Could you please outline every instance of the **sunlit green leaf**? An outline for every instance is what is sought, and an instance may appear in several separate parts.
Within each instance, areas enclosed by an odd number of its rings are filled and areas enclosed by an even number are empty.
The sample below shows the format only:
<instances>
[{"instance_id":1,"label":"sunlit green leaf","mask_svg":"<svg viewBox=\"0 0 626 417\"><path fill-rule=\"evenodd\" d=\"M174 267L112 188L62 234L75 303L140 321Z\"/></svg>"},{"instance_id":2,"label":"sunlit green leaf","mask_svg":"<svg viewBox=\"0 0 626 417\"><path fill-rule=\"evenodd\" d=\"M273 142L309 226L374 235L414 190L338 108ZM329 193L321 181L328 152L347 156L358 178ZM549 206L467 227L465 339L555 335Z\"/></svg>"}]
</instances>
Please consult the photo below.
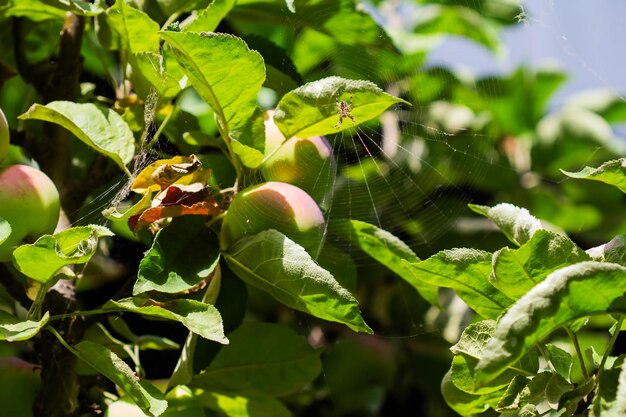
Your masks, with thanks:
<instances>
[{"instance_id":1,"label":"sunlit green leaf","mask_svg":"<svg viewBox=\"0 0 626 417\"><path fill-rule=\"evenodd\" d=\"M279 325L266 323L247 323L228 335L231 343L221 349L208 368L194 377L190 385L208 390L222 392L235 392L244 395L261 395L280 396L296 392L317 377L321 370L320 352L313 349L308 343L306 339L287 328Z\"/></svg>"},{"instance_id":2,"label":"sunlit green leaf","mask_svg":"<svg viewBox=\"0 0 626 417\"><path fill-rule=\"evenodd\" d=\"M593 259L593 260L610 262L619 264L626 267L626 236L620 235L614 238L610 241L602 245L587 250L587 252Z\"/></svg>"},{"instance_id":3,"label":"sunlit green leaf","mask_svg":"<svg viewBox=\"0 0 626 417\"><path fill-rule=\"evenodd\" d=\"M293 136L306 137L336 133L374 118L378 116L391 106L397 103L410 104L405 101L386 93L374 84L368 81L358 80L350 80L334 76L309 83L292 91L284 96L278 104L274 116L275 122L285 137L289 138ZM339 111L342 106L344 111Z\"/></svg>"},{"instance_id":4,"label":"sunlit green leaf","mask_svg":"<svg viewBox=\"0 0 626 417\"><path fill-rule=\"evenodd\" d=\"M27 112L21 115L18 119L25 120L31 119L45 121L57 124L67 129L88 146L113 160L126 174L131 175L126 166L133 158L135 150L135 144L132 132L121 116L112 109L99 107L91 103L77 103L66 101L54 101L45 105L33 104Z\"/></svg>"},{"instance_id":5,"label":"sunlit green leaf","mask_svg":"<svg viewBox=\"0 0 626 417\"><path fill-rule=\"evenodd\" d=\"M567 237L545 230L538 230L532 237L518 249L514 250L507 247L494 253L492 262L493 268L490 280L492 284L506 295L512 299L518 299L546 277L550 273L560 268L583 261L592 260L589 256L572 241Z\"/></svg>"},{"instance_id":6,"label":"sunlit green leaf","mask_svg":"<svg viewBox=\"0 0 626 417\"><path fill-rule=\"evenodd\" d=\"M60 9L69 11L77 15L88 16L96 16L104 12L104 7L107 7L103 0L96 0L92 2L85 0L44 0L50 5Z\"/></svg>"},{"instance_id":7,"label":"sunlit green leaf","mask_svg":"<svg viewBox=\"0 0 626 417\"><path fill-rule=\"evenodd\" d=\"M516 410L520 408L520 396L522 395L522 391L527 385L529 381L525 376L517 375L512 379L505 392L501 398L496 409L500 412L507 411Z\"/></svg>"},{"instance_id":8,"label":"sunlit green leaf","mask_svg":"<svg viewBox=\"0 0 626 417\"><path fill-rule=\"evenodd\" d=\"M251 237L242 239L232 245L224 255L231 269L248 284L264 290L285 305L323 319L342 323L356 331L371 333L371 330L362 319L356 299L336 281L332 275L315 263L306 250L275 230L267 230Z\"/></svg>"},{"instance_id":9,"label":"sunlit green leaf","mask_svg":"<svg viewBox=\"0 0 626 417\"><path fill-rule=\"evenodd\" d=\"M486 411L490 408L496 408L500 398L504 394L505 388L491 393L480 395L474 395L465 392L456 387L452 381L450 371L444 375L441 384L441 392L446 402L454 411L463 416L474 416Z\"/></svg>"},{"instance_id":10,"label":"sunlit green leaf","mask_svg":"<svg viewBox=\"0 0 626 417\"><path fill-rule=\"evenodd\" d=\"M151 249L146 253L139 266L138 276L132 293L136 295L150 291L157 291L167 293L177 293L188 290L207 278L214 270L219 260L219 244L213 232L204 226L204 220L195 216L183 216L173 221L171 225L159 231L153 242Z\"/></svg>"},{"instance_id":11,"label":"sunlit green leaf","mask_svg":"<svg viewBox=\"0 0 626 417\"><path fill-rule=\"evenodd\" d=\"M107 15L113 26L121 37L128 51L134 54L142 52L148 52L159 53L159 25L155 22L144 12L128 5L125 0L117 0L114 6L107 10Z\"/></svg>"},{"instance_id":12,"label":"sunlit green leaf","mask_svg":"<svg viewBox=\"0 0 626 417\"><path fill-rule=\"evenodd\" d=\"M556 270L512 306L498 322L494 335L489 341L476 368L476 380L480 385L493 379L535 345L560 327L577 319L597 314L626 313L626 301L623 296L626 289L626 267L615 264L594 262L584 262Z\"/></svg>"},{"instance_id":13,"label":"sunlit green leaf","mask_svg":"<svg viewBox=\"0 0 626 417\"><path fill-rule=\"evenodd\" d=\"M230 11L234 6L237 0L213 0L213 2L206 8L199 11L191 22L183 28L183 31L188 32L214 32L220 22Z\"/></svg>"},{"instance_id":14,"label":"sunlit green leaf","mask_svg":"<svg viewBox=\"0 0 626 417\"><path fill-rule=\"evenodd\" d=\"M1 216L0 219L0 244L7 240L10 235L12 231L12 229L8 221L4 220Z\"/></svg>"},{"instance_id":15,"label":"sunlit green leaf","mask_svg":"<svg viewBox=\"0 0 626 417\"><path fill-rule=\"evenodd\" d=\"M153 385L137 376L125 362L114 353L99 344L87 341L84 341L74 346L77 356L122 389L144 412L150 416L160 416L167 408L168 404L163 395Z\"/></svg>"},{"instance_id":16,"label":"sunlit green leaf","mask_svg":"<svg viewBox=\"0 0 626 417\"><path fill-rule=\"evenodd\" d=\"M522 245L528 241L536 231L543 228L540 221L529 213L526 209L517 207L511 204L503 203L492 207L470 204L469 207L474 211L492 220L509 239L518 246Z\"/></svg>"},{"instance_id":17,"label":"sunlit green leaf","mask_svg":"<svg viewBox=\"0 0 626 417\"><path fill-rule=\"evenodd\" d=\"M357 220L349 220L336 223L332 226L334 233L341 233L342 237L351 245L355 245L376 260L387 267L411 285L429 302L434 305L439 305L437 286L425 284L423 280L416 280L409 265L420 261L413 251L400 239L388 232L373 225Z\"/></svg>"},{"instance_id":18,"label":"sunlit green leaf","mask_svg":"<svg viewBox=\"0 0 626 417\"><path fill-rule=\"evenodd\" d=\"M240 129L232 133L232 143L233 150L239 157L243 165L249 168L258 168L261 164L263 160L265 147L265 136L264 114L259 108L256 108L253 114Z\"/></svg>"},{"instance_id":19,"label":"sunlit green leaf","mask_svg":"<svg viewBox=\"0 0 626 417\"><path fill-rule=\"evenodd\" d=\"M65 13L62 9L55 7L49 5L40 0L33 0L26 2L22 0L9 0L8 4L2 5L0 2L0 16L11 17L24 17L35 22L39 22L49 20L63 20L65 16Z\"/></svg>"},{"instance_id":20,"label":"sunlit green leaf","mask_svg":"<svg viewBox=\"0 0 626 417\"><path fill-rule=\"evenodd\" d=\"M96 252L99 237L113 236L112 232L102 226L90 225L88 226L80 226L66 229L54 235L45 235L39 238L35 243L19 246L13 253L13 261L17 268L25 275L39 282L44 283L54 277L58 270L67 265L87 263Z\"/></svg>"},{"instance_id":21,"label":"sunlit green leaf","mask_svg":"<svg viewBox=\"0 0 626 417\"><path fill-rule=\"evenodd\" d=\"M293 415L284 404L277 400L271 397L261 396L244 396L236 394L232 394L212 392L202 394L199 398L203 406L222 413L227 417L290 417Z\"/></svg>"},{"instance_id":22,"label":"sunlit green leaf","mask_svg":"<svg viewBox=\"0 0 626 417\"><path fill-rule=\"evenodd\" d=\"M406 263L415 279L421 281L425 284L439 286L454 289L460 298L479 314L484 317L494 319L511 304L511 300L490 284L488 278L491 271L491 263L492 255L487 252L470 249L454 249L440 252L426 260L416 263Z\"/></svg>"},{"instance_id":23,"label":"sunlit green leaf","mask_svg":"<svg viewBox=\"0 0 626 417\"><path fill-rule=\"evenodd\" d=\"M482 354L482 351L495 330L496 322L492 320L484 320L479 322L471 324L465 328L458 343L449 349L455 354L453 359L450 371L452 381L457 388L470 394L488 394L496 391L500 391L509 384L512 378L516 376L518 372L514 370L504 373L494 380L487 386L477 387L474 380L474 370L477 363Z\"/></svg>"},{"instance_id":24,"label":"sunlit green leaf","mask_svg":"<svg viewBox=\"0 0 626 417\"><path fill-rule=\"evenodd\" d=\"M573 172L561 171L566 175L572 178L587 179L601 182L615 186L623 192L626 193L626 158L620 158L620 159L609 161L596 168L587 166L578 172Z\"/></svg>"},{"instance_id":25,"label":"sunlit green leaf","mask_svg":"<svg viewBox=\"0 0 626 417\"><path fill-rule=\"evenodd\" d=\"M222 319L216 308L212 305L193 300L185 299L178 299L166 302L159 302L143 298L135 297L133 298L127 298L117 301L111 300L106 303L103 308L106 311L129 311L146 316L176 321L187 327L190 331L210 340L225 344L229 342L225 336L222 323Z\"/></svg>"},{"instance_id":26,"label":"sunlit green leaf","mask_svg":"<svg viewBox=\"0 0 626 417\"><path fill-rule=\"evenodd\" d=\"M216 111L219 124L226 124L222 129L236 129L242 126L252 115L256 108L256 100L257 94L265 79L265 71L262 57L255 51L250 50L243 40L231 35L208 33L178 32L160 32L163 39L175 48L175 56L197 92Z\"/></svg>"},{"instance_id":27,"label":"sunlit green leaf","mask_svg":"<svg viewBox=\"0 0 626 417\"><path fill-rule=\"evenodd\" d=\"M0 340L5 340L9 342L22 341L32 338L46 325L49 319L49 314L47 311L39 321L29 320L21 320L3 311L0 311Z\"/></svg>"}]
</instances>

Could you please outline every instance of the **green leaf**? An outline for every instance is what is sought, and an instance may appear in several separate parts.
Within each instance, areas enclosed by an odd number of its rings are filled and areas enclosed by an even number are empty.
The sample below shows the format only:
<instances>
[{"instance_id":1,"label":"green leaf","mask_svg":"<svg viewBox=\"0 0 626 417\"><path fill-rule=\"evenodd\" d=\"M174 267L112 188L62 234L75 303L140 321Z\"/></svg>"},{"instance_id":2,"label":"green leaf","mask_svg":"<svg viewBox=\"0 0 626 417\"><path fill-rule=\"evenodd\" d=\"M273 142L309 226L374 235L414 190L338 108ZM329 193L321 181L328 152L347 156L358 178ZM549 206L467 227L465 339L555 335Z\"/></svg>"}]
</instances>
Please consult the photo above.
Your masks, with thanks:
<instances>
[{"instance_id":1,"label":"green leaf","mask_svg":"<svg viewBox=\"0 0 626 417\"><path fill-rule=\"evenodd\" d=\"M266 78L264 86L274 90L279 98L292 90L303 84L302 78L296 67L292 61L291 57L287 51L264 37L253 35L246 35L244 39L251 49L257 50L263 56L266 68Z\"/></svg>"},{"instance_id":2,"label":"green leaf","mask_svg":"<svg viewBox=\"0 0 626 417\"><path fill-rule=\"evenodd\" d=\"M133 298L126 298L118 301L110 300L103 307L103 311L127 311L151 317L171 320L179 322L192 332L197 334L209 340L212 340L224 344L228 344L228 339L225 337L221 318L220 314L213 305L203 303L195 300L179 299L166 302L159 302L143 298L135 297Z\"/></svg>"},{"instance_id":3,"label":"green leaf","mask_svg":"<svg viewBox=\"0 0 626 417\"><path fill-rule=\"evenodd\" d=\"M502 396L497 406L496 410L499 412L514 410L519 409L520 404L519 404L523 389L526 388L529 381L525 376L517 375L512 379L505 392Z\"/></svg>"},{"instance_id":4,"label":"green leaf","mask_svg":"<svg viewBox=\"0 0 626 417\"><path fill-rule=\"evenodd\" d=\"M148 382L139 378L123 360L119 358L116 354L99 344L87 341L83 341L74 346L76 356L91 366L122 389L144 412L150 416L159 416L167 409L168 403L161 392Z\"/></svg>"},{"instance_id":5,"label":"green leaf","mask_svg":"<svg viewBox=\"0 0 626 417\"><path fill-rule=\"evenodd\" d=\"M7 221L1 217L0 218L0 244L7 240L11 233L12 233L12 229L8 221Z\"/></svg>"},{"instance_id":6,"label":"green leaf","mask_svg":"<svg viewBox=\"0 0 626 417\"><path fill-rule=\"evenodd\" d=\"M317 259L317 263L323 268L330 272L339 283L342 286L353 293L357 290L357 266L351 256L342 250L328 242L328 239L324 244Z\"/></svg>"},{"instance_id":7,"label":"green leaf","mask_svg":"<svg viewBox=\"0 0 626 417\"><path fill-rule=\"evenodd\" d=\"M513 370L509 370L500 375L495 379L485 386L480 387L476 385L474 379L475 369L478 359L463 355L455 355L453 359L450 371L454 385L461 390L470 394L479 395L488 394L493 392L500 391L510 383L511 379L515 377L518 373Z\"/></svg>"},{"instance_id":8,"label":"green leaf","mask_svg":"<svg viewBox=\"0 0 626 417\"><path fill-rule=\"evenodd\" d=\"M468 325L464 330L458 342L449 349L456 355L462 354L476 358L480 358L482 350L495 331L496 323L494 320L484 320Z\"/></svg>"},{"instance_id":9,"label":"green leaf","mask_svg":"<svg viewBox=\"0 0 626 417\"><path fill-rule=\"evenodd\" d=\"M239 394L230 394L224 393L211 392L204 393L198 398L203 406L212 410L223 413L227 417L290 417L293 415L286 406L281 402L271 397L259 396L243 396Z\"/></svg>"},{"instance_id":10,"label":"green leaf","mask_svg":"<svg viewBox=\"0 0 626 417\"><path fill-rule=\"evenodd\" d=\"M470 394L486 394L501 390L508 385L512 378L516 376L518 372L512 370L501 375L487 386L477 387L474 381L474 370L485 346L495 330L496 322L492 320L485 320L471 324L465 328L458 343L451 347L450 349L455 355L452 362L450 373L454 385L461 390Z\"/></svg>"},{"instance_id":11,"label":"green leaf","mask_svg":"<svg viewBox=\"0 0 626 417\"><path fill-rule=\"evenodd\" d=\"M278 103L274 116L274 120L285 137L289 138L293 136L306 137L340 132L374 118L379 115L392 105L398 103L411 104L386 93L374 84L368 81L358 80L350 80L334 76L308 83L286 94ZM349 106L349 113L354 119L354 125L349 117L344 116L341 123L338 102Z\"/></svg>"},{"instance_id":12,"label":"green leaf","mask_svg":"<svg viewBox=\"0 0 626 417\"><path fill-rule=\"evenodd\" d=\"M203 302L215 305L222 317L225 332L229 333L239 327L243 321L246 310L247 300L247 286L231 272L222 262L218 271L212 279L203 297ZM168 383L169 388L179 385L187 385L195 374L206 368L211 362L221 346L214 342L199 337L191 332L187 337L175 369Z\"/></svg>"},{"instance_id":13,"label":"green leaf","mask_svg":"<svg viewBox=\"0 0 626 417\"><path fill-rule=\"evenodd\" d=\"M592 259L572 241L566 237L547 230L537 230L532 237L518 249L514 250L506 247L494 253L492 262L493 268L490 280L491 284L512 299L517 300L537 284L545 279L549 273L566 266Z\"/></svg>"},{"instance_id":14,"label":"green leaf","mask_svg":"<svg viewBox=\"0 0 626 417\"><path fill-rule=\"evenodd\" d=\"M65 16L65 12L59 8L51 6L39 0L32 0L25 2L22 0L9 0L7 4L0 7L0 16L7 17L24 17L35 22L39 22L49 20L63 20Z\"/></svg>"},{"instance_id":15,"label":"green leaf","mask_svg":"<svg viewBox=\"0 0 626 417\"><path fill-rule=\"evenodd\" d=\"M316 378L321 370L320 352L313 349L304 337L283 326L266 323L248 323L241 326L229 335L230 345L222 347L207 369L195 376L189 385L211 391L234 392L244 395L260 395L281 396L296 392Z\"/></svg>"},{"instance_id":16,"label":"green leaf","mask_svg":"<svg viewBox=\"0 0 626 417\"><path fill-rule=\"evenodd\" d=\"M87 16L96 16L104 12L103 6L106 6L103 0L97 0L92 3L92 2L85 0L46 0L47 3L51 3L56 7L60 9L66 10L78 15Z\"/></svg>"},{"instance_id":17,"label":"green leaf","mask_svg":"<svg viewBox=\"0 0 626 417\"><path fill-rule=\"evenodd\" d=\"M439 286L453 289L462 300L484 318L496 319L502 311L512 304L511 300L490 284L488 278L491 271L491 253L470 249L454 249L452 250L444 250L424 261L407 265L416 280L420 280L426 284Z\"/></svg>"},{"instance_id":18,"label":"green leaf","mask_svg":"<svg viewBox=\"0 0 626 417\"><path fill-rule=\"evenodd\" d=\"M463 416L473 416L486 411L490 408L495 409L500 399L505 392L505 388L498 391L480 395L475 395L464 392L454 385L450 371L448 371L444 376L441 383L441 392L446 402L454 411Z\"/></svg>"},{"instance_id":19,"label":"green leaf","mask_svg":"<svg viewBox=\"0 0 626 417\"><path fill-rule=\"evenodd\" d=\"M105 236L113 236L113 233L103 226L90 225L70 228L53 235L45 235L39 238L35 243L19 246L13 253L13 261L18 270L27 276L41 283L46 283L55 276L58 270L67 265L82 264L88 262L97 250L98 239Z\"/></svg>"},{"instance_id":20,"label":"green leaf","mask_svg":"<svg viewBox=\"0 0 626 417\"><path fill-rule=\"evenodd\" d=\"M45 121L57 124L67 129L88 146L111 159L129 176L131 175L126 166L133 158L135 150L134 138L132 132L120 115L110 108L102 108L90 103L77 103L66 101L54 101L45 105L33 104L27 112L17 118L24 120L32 119Z\"/></svg>"},{"instance_id":21,"label":"green leaf","mask_svg":"<svg viewBox=\"0 0 626 417\"><path fill-rule=\"evenodd\" d=\"M486 217L493 221L507 237L510 241L519 246L527 242L537 230L544 229L540 221L529 213L526 209L517 207L511 204L503 203L492 207L470 204L468 205L473 211Z\"/></svg>"},{"instance_id":22,"label":"green leaf","mask_svg":"<svg viewBox=\"0 0 626 417\"><path fill-rule=\"evenodd\" d=\"M595 260L616 263L626 267L626 236L622 235L617 236L607 243L591 249L587 250L587 253Z\"/></svg>"},{"instance_id":23,"label":"green leaf","mask_svg":"<svg viewBox=\"0 0 626 417\"><path fill-rule=\"evenodd\" d=\"M235 5L236 0L215 0L205 9L199 11L192 22L181 30L184 32L214 32L219 24Z\"/></svg>"},{"instance_id":24,"label":"green leaf","mask_svg":"<svg viewBox=\"0 0 626 417\"><path fill-rule=\"evenodd\" d=\"M47 311L39 321L29 320L22 321L6 312L0 310L0 340L4 340L10 342L23 341L31 338L38 334L42 327L46 325L49 319L49 314Z\"/></svg>"},{"instance_id":25,"label":"green leaf","mask_svg":"<svg viewBox=\"0 0 626 417\"><path fill-rule=\"evenodd\" d=\"M215 111L222 130L236 129L244 125L247 120L251 118L256 108L256 97L265 79L265 70L262 57L258 52L249 49L247 45L240 39L232 35L209 33L173 32L160 32L163 39L175 48L175 56L197 92Z\"/></svg>"},{"instance_id":26,"label":"green leaf","mask_svg":"<svg viewBox=\"0 0 626 417\"><path fill-rule=\"evenodd\" d=\"M579 93L574 94L568 98L567 105L581 107L597 114L610 123L617 123L626 121L626 105L620 96L611 90L597 89L585 90Z\"/></svg>"},{"instance_id":27,"label":"green leaf","mask_svg":"<svg viewBox=\"0 0 626 417\"><path fill-rule=\"evenodd\" d=\"M476 382L482 385L493 379L527 352L540 341L562 326L574 320L598 314L626 313L626 301L623 296L626 291L626 267L615 264L594 262L583 262L554 271L544 280L513 305L499 321L494 334L483 351L483 355L476 369Z\"/></svg>"},{"instance_id":28,"label":"green leaf","mask_svg":"<svg viewBox=\"0 0 626 417\"><path fill-rule=\"evenodd\" d=\"M606 369L600 376L593 401L593 408L594 416L603 417L621 416L626 414L626 367L620 367L622 368Z\"/></svg>"},{"instance_id":29,"label":"green leaf","mask_svg":"<svg viewBox=\"0 0 626 417\"><path fill-rule=\"evenodd\" d=\"M392 234L371 224L356 220L343 220L333 224L332 229L333 233L340 233L343 238L348 241L350 245L355 245L376 260L387 267L415 288L425 300L434 305L439 306L437 286L425 284L423 280L416 280L409 265L420 261L416 254L401 240Z\"/></svg>"},{"instance_id":30,"label":"green leaf","mask_svg":"<svg viewBox=\"0 0 626 417\"><path fill-rule=\"evenodd\" d=\"M569 172L561 170L564 174L572 178L585 179L597 181L612 185L618 188L622 192L626 193L626 158L621 158L619 159L605 162L599 167L595 168L587 166L578 172Z\"/></svg>"},{"instance_id":31,"label":"green leaf","mask_svg":"<svg viewBox=\"0 0 626 417\"><path fill-rule=\"evenodd\" d=\"M176 96L180 92L181 88L177 80L171 75L166 72L163 63L163 57L157 53L151 52L141 52L130 55L129 61L133 68L131 79L133 86L142 98L146 98L155 90L162 99L170 99Z\"/></svg>"},{"instance_id":32,"label":"green leaf","mask_svg":"<svg viewBox=\"0 0 626 417\"><path fill-rule=\"evenodd\" d=\"M107 15L113 26L120 36L126 46L126 50L133 54L144 52L152 52L157 54L160 52L159 47L160 40L159 35L159 25L155 22L145 13L128 5L125 0L117 0L114 6L107 10Z\"/></svg>"},{"instance_id":33,"label":"green leaf","mask_svg":"<svg viewBox=\"0 0 626 417\"><path fill-rule=\"evenodd\" d=\"M106 218L114 222L126 223L130 217L140 213L144 210L149 207L152 200L152 193L146 191L142 196L140 200L130 206L123 203L119 206L114 207L110 207L102 211L102 215ZM122 205L125 210L122 212L118 211L118 210Z\"/></svg>"},{"instance_id":34,"label":"green leaf","mask_svg":"<svg viewBox=\"0 0 626 417\"><path fill-rule=\"evenodd\" d=\"M353 330L369 333L373 332L362 319L356 299L336 281L332 275L315 263L305 249L275 230L267 230L251 237L242 239L232 245L224 255L231 269L247 284L264 290L280 302L294 309L306 312L320 318L345 324Z\"/></svg>"},{"instance_id":35,"label":"green leaf","mask_svg":"<svg viewBox=\"0 0 626 417\"><path fill-rule=\"evenodd\" d=\"M234 152L238 155L244 166L254 169L259 167L263 161L265 146L265 135L264 114L258 106L255 111L248 121L238 130L232 133L232 140L231 142Z\"/></svg>"},{"instance_id":36,"label":"green leaf","mask_svg":"<svg viewBox=\"0 0 626 417\"><path fill-rule=\"evenodd\" d=\"M501 44L496 26L493 22L488 19L483 18L479 13L467 7L458 7L439 5L431 5L421 9L422 12L421 17L413 30L417 34L421 35L436 34L442 35L446 34L460 36L470 39L484 46L494 52L498 52L501 48Z\"/></svg>"},{"instance_id":37,"label":"green leaf","mask_svg":"<svg viewBox=\"0 0 626 417\"><path fill-rule=\"evenodd\" d=\"M133 289L133 296L150 291L157 291L167 293L179 293L190 289L197 285L209 276L215 269L219 260L219 243L214 233L204 226L204 220L195 216L184 216L174 220L169 226L160 230L157 234L150 249L145 255L139 266L138 277Z\"/></svg>"},{"instance_id":38,"label":"green leaf","mask_svg":"<svg viewBox=\"0 0 626 417\"><path fill-rule=\"evenodd\" d=\"M552 344L547 344L545 347L549 355L549 359L557 373L565 379L569 381L571 377L571 373L573 362L572 356L566 351Z\"/></svg>"}]
</instances>

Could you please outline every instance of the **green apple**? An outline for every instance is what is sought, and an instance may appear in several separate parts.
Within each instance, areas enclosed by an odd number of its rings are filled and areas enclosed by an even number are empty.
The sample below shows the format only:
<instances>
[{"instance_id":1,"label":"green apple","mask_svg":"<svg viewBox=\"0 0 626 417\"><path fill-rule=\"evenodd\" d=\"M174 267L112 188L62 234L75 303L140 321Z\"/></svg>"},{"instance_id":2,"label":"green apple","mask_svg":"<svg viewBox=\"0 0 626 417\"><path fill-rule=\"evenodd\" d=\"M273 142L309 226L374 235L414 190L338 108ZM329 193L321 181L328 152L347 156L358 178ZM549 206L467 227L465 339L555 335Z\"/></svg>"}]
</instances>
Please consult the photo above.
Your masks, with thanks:
<instances>
[{"instance_id":1,"label":"green apple","mask_svg":"<svg viewBox=\"0 0 626 417\"><path fill-rule=\"evenodd\" d=\"M4 114L0 108L0 162L4 159L8 152L9 146L9 128L7 120Z\"/></svg>"},{"instance_id":2,"label":"green apple","mask_svg":"<svg viewBox=\"0 0 626 417\"><path fill-rule=\"evenodd\" d=\"M0 408L2 411L1 415L27 417L33 415L32 408L40 386L41 380L38 367L34 365L15 357L4 357L0 359Z\"/></svg>"},{"instance_id":3,"label":"green apple","mask_svg":"<svg viewBox=\"0 0 626 417\"><path fill-rule=\"evenodd\" d=\"M6 220L11 226L12 231L7 240L0 245L0 262L10 262L13 250L26 239L33 240L40 236L54 231L58 221L60 213L59 193L51 180L42 172L32 167L24 165L14 165L0 169L0 217Z\"/></svg>"},{"instance_id":4,"label":"green apple","mask_svg":"<svg viewBox=\"0 0 626 417\"><path fill-rule=\"evenodd\" d=\"M288 183L296 186L307 192L315 200L321 203L328 192L334 181L335 173L335 163L331 144L323 137L317 136L306 138L293 137L288 140L271 155L262 165L261 171L266 181L275 181Z\"/></svg>"},{"instance_id":5,"label":"green apple","mask_svg":"<svg viewBox=\"0 0 626 417\"><path fill-rule=\"evenodd\" d=\"M317 203L303 190L290 184L279 182L266 182L246 189L237 194L233 200L223 221L221 232L221 249L226 249L238 240L247 235L253 235L269 229L275 229L302 246L314 255L322 239L325 227L325 220Z\"/></svg>"},{"instance_id":6,"label":"green apple","mask_svg":"<svg viewBox=\"0 0 626 417\"><path fill-rule=\"evenodd\" d=\"M273 117L273 111L266 111L265 116L265 146L266 158L261 167L261 171L265 180L283 182L297 186L308 193L319 203L324 207L324 199L334 182L336 171L335 161L331 144L324 137L318 136L306 138L291 137L287 141L274 122Z\"/></svg>"}]
</instances>

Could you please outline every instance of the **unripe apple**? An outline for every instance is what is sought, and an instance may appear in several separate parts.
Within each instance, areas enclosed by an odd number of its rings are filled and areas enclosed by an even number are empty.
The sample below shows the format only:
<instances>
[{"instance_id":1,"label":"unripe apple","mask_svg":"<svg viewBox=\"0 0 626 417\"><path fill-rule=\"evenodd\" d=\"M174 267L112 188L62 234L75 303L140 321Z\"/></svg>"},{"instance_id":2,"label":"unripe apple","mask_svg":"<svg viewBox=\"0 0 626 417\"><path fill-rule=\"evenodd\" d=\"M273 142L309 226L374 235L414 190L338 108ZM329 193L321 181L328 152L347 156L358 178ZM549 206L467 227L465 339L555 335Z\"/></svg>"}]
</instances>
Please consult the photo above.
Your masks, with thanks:
<instances>
[{"instance_id":1,"label":"unripe apple","mask_svg":"<svg viewBox=\"0 0 626 417\"><path fill-rule=\"evenodd\" d=\"M2 415L11 416L20 416L25 417L33 415L32 410L33 404L39 389L41 380L38 367L18 358L8 357L4 357L0 359L0 406L2 410Z\"/></svg>"},{"instance_id":2,"label":"unripe apple","mask_svg":"<svg viewBox=\"0 0 626 417\"><path fill-rule=\"evenodd\" d=\"M53 232L57 224L60 212L59 194L54 184L44 173L32 167L24 165L14 165L0 169L0 216L10 224L12 230L7 240L0 245L0 262L7 262L11 260L11 255L15 247L21 244L25 238L34 239L44 234Z\"/></svg>"},{"instance_id":3,"label":"unripe apple","mask_svg":"<svg viewBox=\"0 0 626 417\"><path fill-rule=\"evenodd\" d=\"M223 221L221 232L221 246L224 250L243 237L249 235L253 235L269 229L275 229L302 246L314 255L322 239L325 226L325 221L322 213L316 202L305 192L299 188L286 183L276 182L267 182L246 189L237 194L233 200Z\"/></svg>"},{"instance_id":4,"label":"unripe apple","mask_svg":"<svg viewBox=\"0 0 626 417\"><path fill-rule=\"evenodd\" d=\"M4 114L0 108L0 162L4 159L8 152L9 146L9 128L7 120Z\"/></svg>"},{"instance_id":5,"label":"unripe apple","mask_svg":"<svg viewBox=\"0 0 626 417\"><path fill-rule=\"evenodd\" d=\"M323 205L323 201L334 181L336 172L335 161L331 144L324 137L316 136L305 138L292 137L287 141L274 122L274 112L270 110L265 113L265 145L266 159L260 168L265 180L283 182L297 186L308 193L319 203Z\"/></svg>"},{"instance_id":6,"label":"unripe apple","mask_svg":"<svg viewBox=\"0 0 626 417\"><path fill-rule=\"evenodd\" d=\"M288 183L296 186L307 192L315 200L321 203L334 181L335 171L335 163L330 143L324 137L318 136L306 138L291 137L263 163L261 170L264 177L267 181L276 181Z\"/></svg>"}]
</instances>

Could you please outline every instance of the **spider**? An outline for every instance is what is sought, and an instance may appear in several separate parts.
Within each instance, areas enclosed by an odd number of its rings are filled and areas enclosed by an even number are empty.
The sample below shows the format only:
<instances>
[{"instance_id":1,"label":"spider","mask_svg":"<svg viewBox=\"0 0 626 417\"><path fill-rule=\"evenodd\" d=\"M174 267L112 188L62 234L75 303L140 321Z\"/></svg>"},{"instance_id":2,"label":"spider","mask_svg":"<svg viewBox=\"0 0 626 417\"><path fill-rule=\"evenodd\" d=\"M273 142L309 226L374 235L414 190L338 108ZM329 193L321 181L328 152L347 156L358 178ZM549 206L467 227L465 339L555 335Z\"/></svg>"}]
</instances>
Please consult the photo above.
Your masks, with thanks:
<instances>
[{"instance_id":1,"label":"spider","mask_svg":"<svg viewBox=\"0 0 626 417\"><path fill-rule=\"evenodd\" d=\"M351 93L349 103L344 100L341 101L337 100L336 103L337 109L339 113L339 120L335 127L337 130L342 126L343 118L350 118L353 126L355 123L355 117L350 113L353 109L352 104L353 106L352 99L352 95Z\"/></svg>"}]
</instances>

